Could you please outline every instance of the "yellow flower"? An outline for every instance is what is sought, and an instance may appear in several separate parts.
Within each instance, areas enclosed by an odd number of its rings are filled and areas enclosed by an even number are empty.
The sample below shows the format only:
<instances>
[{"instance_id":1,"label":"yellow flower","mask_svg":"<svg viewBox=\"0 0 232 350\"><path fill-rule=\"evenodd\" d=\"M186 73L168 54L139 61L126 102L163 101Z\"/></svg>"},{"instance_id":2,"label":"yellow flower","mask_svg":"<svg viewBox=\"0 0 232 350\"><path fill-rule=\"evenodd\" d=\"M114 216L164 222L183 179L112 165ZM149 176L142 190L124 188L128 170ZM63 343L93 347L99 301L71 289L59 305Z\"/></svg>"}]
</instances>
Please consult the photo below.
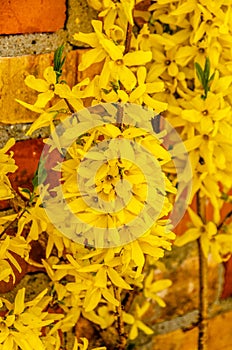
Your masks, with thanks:
<instances>
[{"instance_id":1,"label":"yellow flower","mask_svg":"<svg viewBox=\"0 0 232 350\"><path fill-rule=\"evenodd\" d=\"M148 79L147 77L148 82L153 81L167 72L170 77L175 77L179 74L179 69L175 60L177 49L176 47L173 48L165 52L154 49L152 49L153 56L154 62L151 66L148 75Z\"/></svg>"},{"instance_id":2,"label":"yellow flower","mask_svg":"<svg viewBox=\"0 0 232 350\"><path fill-rule=\"evenodd\" d=\"M5 200L14 197L12 187L7 175L10 171L12 173L16 171L17 167L13 158L13 153L11 150L10 154L6 154L14 144L15 140L14 139L10 139L2 149L0 149L0 200Z\"/></svg>"},{"instance_id":3,"label":"yellow flower","mask_svg":"<svg viewBox=\"0 0 232 350\"><path fill-rule=\"evenodd\" d=\"M81 337L80 340L81 340L83 344L79 343L77 339L75 337L74 345L72 350L87 350L89 349L88 345L89 347L89 341L85 338ZM106 347L98 347L96 348L92 348L92 350L107 350Z\"/></svg>"},{"instance_id":4,"label":"yellow flower","mask_svg":"<svg viewBox=\"0 0 232 350\"><path fill-rule=\"evenodd\" d=\"M182 112L181 117L185 120L194 124L199 123L200 127L201 133L206 134L214 133L218 128L218 123L222 120L228 118L228 114L231 113L231 107L222 102L220 95L216 95L212 93L209 93L207 98L204 101L199 95L194 98L187 104L185 109ZM188 105L192 107L192 109L188 109Z\"/></svg>"},{"instance_id":5,"label":"yellow flower","mask_svg":"<svg viewBox=\"0 0 232 350\"><path fill-rule=\"evenodd\" d=\"M79 83L72 87L72 89L66 84L56 84L55 87L55 91L54 89L55 94L62 98L66 99L72 106L75 110L76 111L83 109L83 103L81 99L82 95L82 90L81 92L82 87L88 85L89 83L89 78L86 78Z\"/></svg>"},{"instance_id":6,"label":"yellow flower","mask_svg":"<svg viewBox=\"0 0 232 350\"><path fill-rule=\"evenodd\" d=\"M155 93L160 92L165 89L164 88L164 83L160 81L147 83L145 82L147 73L145 67L139 67L137 71L137 81L138 81L137 85L138 85L130 94L129 98L129 102L136 103L137 103L141 105L144 103L149 107L153 108L157 114L167 109L167 104L157 100L156 99L151 97L151 95Z\"/></svg>"},{"instance_id":7,"label":"yellow flower","mask_svg":"<svg viewBox=\"0 0 232 350\"><path fill-rule=\"evenodd\" d=\"M12 265L20 272L22 271L21 267L18 262L14 256L14 254L16 254L21 257L27 259L29 254L30 246L28 245L23 237L12 237L6 236L5 240L1 240L0 261L1 269L0 276L0 280L2 280L9 283L9 279L11 275L13 278L13 282L15 282L15 275L13 271ZM11 214L10 219L6 217L6 219L11 221L12 220L16 218L16 215L12 215ZM2 220L2 218L1 217L0 220L0 224Z\"/></svg>"},{"instance_id":8,"label":"yellow flower","mask_svg":"<svg viewBox=\"0 0 232 350\"><path fill-rule=\"evenodd\" d=\"M61 319L64 315L53 314L49 314L43 311L47 306L51 300L51 297L47 298L45 296L47 290L43 291L39 295L29 302L25 302L25 288L18 290L13 305L5 299L1 299L7 308L7 312L5 316L0 318L1 323L0 328L0 344L6 349L45 350L42 340L41 328L50 325L57 320Z\"/></svg>"},{"instance_id":9,"label":"yellow flower","mask_svg":"<svg viewBox=\"0 0 232 350\"><path fill-rule=\"evenodd\" d=\"M210 61L212 68L218 67L219 60L221 52L221 46L216 39L211 41L208 37L204 37L202 41L195 43L191 45L183 45L179 47L176 53L175 60L178 65L184 68L193 61L198 62L200 66L204 66L206 57L210 57ZM189 69L189 73L194 77L194 71ZM190 78L189 74L187 78Z\"/></svg>"},{"instance_id":10,"label":"yellow flower","mask_svg":"<svg viewBox=\"0 0 232 350\"><path fill-rule=\"evenodd\" d=\"M149 275L146 277L144 285L144 294L146 298L150 298L158 303L160 307L165 307L166 305L162 298L156 293L158 293L171 286L172 284L171 280L166 279L162 279L157 281L154 281L153 283L154 273L153 271L150 271Z\"/></svg>"},{"instance_id":11,"label":"yellow flower","mask_svg":"<svg viewBox=\"0 0 232 350\"><path fill-rule=\"evenodd\" d=\"M140 159L139 152L133 143L126 141L136 139L136 142L153 154L155 158L159 160L161 166L171 160L170 156L166 150L161 146L156 138L150 136L144 131L134 127L126 127L121 132L120 128L110 124L107 124L91 132L91 135L81 137L79 144L71 146L69 150L69 154L71 158L64 161L61 168L63 185L62 186L67 203L65 210L68 216L70 211L79 219L83 222L95 227L108 229L115 228L112 238L115 244L120 245L120 236L116 229L122 225L124 226L132 220L139 216L147 202L151 200L151 194L148 200L148 186L151 186L143 172L152 175L152 165L149 165L149 161L144 161L141 165L136 165L136 159ZM169 192L175 193L176 191L170 184L166 177L160 174L157 179L153 179L154 185L152 188L154 202L160 209L159 217L167 215L171 209L171 205L168 200L164 200L165 192L161 193L162 186ZM92 141L101 147L100 138L107 140L112 137L116 138L109 142L108 147L102 152L91 150ZM139 226L141 224L140 230L146 230L150 227L148 224L149 220L143 221L141 218ZM93 175L92 169L94 161L99 163L100 160L101 165L92 179ZM81 188L85 187L89 186L84 198ZM138 227L131 229L134 233L139 231ZM93 237L96 244L96 239L100 240L100 234L99 237ZM82 156L86 161L81 162ZM155 186L160 189L157 193ZM77 173L79 178L77 184ZM56 169L60 172L60 167ZM154 221L154 215L152 215Z\"/></svg>"},{"instance_id":12,"label":"yellow flower","mask_svg":"<svg viewBox=\"0 0 232 350\"><path fill-rule=\"evenodd\" d=\"M190 228L181 236L177 237L176 242L175 240L175 245L182 246L190 242L200 238L201 246L205 257L207 257L210 252L216 262L221 262L222 260L220 253L221 245L225 245L225 243L230 246L232 236L229 235L217 234L217 227L214 222L210 221L205 224L202 221L202 220L192 209L188 208L188 212L190 216L192 224L195 226Z\"/></svg>"},{"instance_id":13,"label":"yellow flower","mask_svg":"<svg viewBox=\"0 0 232 350\"><path fill-rule=\"evenodd\" d=\"M103 69L100 76L100 87L106 89L111 82L115 83L120 82L126 90L131 91L136 85L136 76L132 71L130 67L138 66L142 66L151 61L152 57L152 53L150 51L146 51L138 50L138 51L126 53L125 55L119 58L115 59L106 59Z\"/></svg>"},{"instance_id":14,"label":"yellow flower","mask_svg":"<svg viewBox=\"0 0 232 350\"><path fill-rule=\"evenodd\" d=\"M89 45L94 48L90 50L82 55L82 60L79 66L79 70L84 70L93 64L99 62L103 61L106 57L110 57L111 59L118 60L122 58L123 54L124 47L116 44L105 35L102 31L102 22L97 20L93 20L92 23L95 32L87 34L83 33L78 33L74 34L74 39L81 41Z\"/></svg>"},{"instance_id":15,"label":"yellow flower","mask_svg":"<svg viewBox=\"0 0 232 350\"><path fill-rule=\"evenodd\" d=\"M212 10L212 5L209 5L209 3L205 3L203 7L200 3L195 10L196 11L194 15L192 24L193 28L192 34L190 38L191 42L195 43L199 41L203 38L206 33L210 37L218 37L220 32L221 27L221 32L228 33L228 19L227 12L222 11L220 3L213 7L213 13Z\"/></svg>"},{"instance_id":16,"label":"yellow flower","mask_svg":"<svg viewBox=\"0 0 232 350\"><path fill-rule=\"evenodd\" d=\"M111 27L115 22L116 18L119 21L121 26L125 26L127 22L128 21L132 26L134 23L133 16L132 12L135 4L135 0L121 0L120 2L116 2L111 0L97 1L99 0L88 0L89 5L94 8L98 11L101 11L98 15L99 17L103 17L104 19L104 28L107 29ZM137 0L136 3L140 2L142 0Z\"/></svg>"},{"instance_id":17,"label":"yellow flower","mask_svg":"<svg viewBox=\"0 0 232 350\"><path fill-rule=\"evenodd\" d=\"M145 334L149 335L153 334L153 330L141 321L141 319L143 316L148 310L150 306L149 302L145 302L141 307L137 304L135 306L135 314L133 315L123 312L123 319L125 323L132 325L129 334L129 339L133 340L137 338L139 329L143 331Z\"/></svg>"},{"instance_id":18,"label":"yellow flower","mask_svg":"<svg viewBox=\"0 0 232 350\"><path fill-rule=\"evenodd\" d=\"M34 105L37 108L44 108L49 101L54 97L54 93L56 82L56 74L52 66L46 68L43 74L44 78L45 79L40 79L36 78L32 75L30 75L25 78L25 84L32 89L37 90L35 91L39 92L37 99L37 100Z\"/></svg>"},{"instance_id":19,"label":"yellow flower","mask_svg":"<svg viewBox=\"0 0 232 350\"><path fill-rule=\"evenodd\" d=\"M178 2L166 1L158 1L150 6L149 10L152 11L152 19L153 21L158 20L165 24L167 24L173 28L175 32L176 27L184 28L188 28L190 25L188 18L186 18L186 14L190 13L196 9L196 1L189 0L180 5L180 3Z\"/></svg>"},{"instance_id":20,"label":"yellow flower","mask_svg":"<svg viewBox=\"0 0 232 350\"><path fill-rule=\"evenodd\" d=\"M40 128L47 126L50 126L51 133L53 131L55 127L53 123L56 118L62 120L62 117L67 117L67 115L66 115L68 111L66 102L63 100L61 100L54 105L50 108L49 107L46 111L42 109L37 110L37 108L25 102L17 100L17 101L25 107L35 112L40 113L41 113L39 117L35 120L27 132L26 135L30 135L35 131ZM59 113L59 118L58 116Z\"/></svg>"}]
</instances>

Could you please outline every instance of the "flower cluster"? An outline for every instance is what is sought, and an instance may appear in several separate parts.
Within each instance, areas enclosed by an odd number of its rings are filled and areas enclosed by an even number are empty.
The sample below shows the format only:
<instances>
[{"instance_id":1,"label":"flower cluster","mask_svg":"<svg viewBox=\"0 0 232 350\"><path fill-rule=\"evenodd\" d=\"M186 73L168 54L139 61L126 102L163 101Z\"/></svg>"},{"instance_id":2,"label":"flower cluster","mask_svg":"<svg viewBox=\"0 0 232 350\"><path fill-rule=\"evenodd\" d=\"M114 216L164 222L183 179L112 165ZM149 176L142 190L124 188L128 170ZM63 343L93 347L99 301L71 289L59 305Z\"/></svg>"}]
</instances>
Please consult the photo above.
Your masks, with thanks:
<instances>
[{"instance_id":1,"label":"flower cluster","mask_svg":"<svg viewBox=\"0 0 232 350\"><path fill-rule=\"evenodd\" d=\"M10 139L2 149L0 149L0 200L4 200L9 199L14 197L14 196L11 184L7 176L8 173L12 173L16 171L17 167L13 158L13 152L10 152L10 154L6 154L9 150L14 144L15 143L14 139Z\"/></svg>"},{"instance_id":2,"label":"flower cluster","mask_svg":"<svg viewBox=\"0 0 232 350\"><path fill-rule=\"evenodd\" d=\"M82 316L102 329L107 329L114 339L117 326L119 341L123 341L123 333L119 325L125 322L131 341L137 337L140 329L148 335L153 331L142 320L151 303L157 302L162 308L166 303L156 294L172 284L167 280L157 281L148 264L155 265L158 259L162 258L165 250L171 250L171 241L175 239L167 218L172 209L172 198L176 192L173 183L181 186L175 178L176 168L169 153L162 145L162 132L155 137L138 126L144 121L134 112L130 123L126 123L119 111L114 124L107 121L99 123L101 111L100 105L111 104L111 114L118 102L122 109L131 104L146 106L146 111L151 111L159 128L158 113L162 114L180 134L190 158L193 176L184 168L182 178L187 182L192 179L192 192L188 205L196 198L203 203L211 203L214 217L210 220L188 208L192 226L175 243L179 246L199 238L205 257L210 253L217 262L227 259L232 252L232 235L225 227L221 217L221 210L225 201L231 202L230 192L232 179L232 70L231 31L232 1L157 0L145 7L141 0L89 0L89 4L99 12L99 19L92 21L93 33L76 33L73 38L90 46L82 55L79 71L91 70L92 64L99 64L99 72L92 79L86 78L71 87L62 80L62 48L55 53L54 65L45 69L43 79L28 75L25 80L26 85L39 93L34 105L18 100L24 107L40 114L29 130L29 135L39 128L50 125L52 137L47 140L47 153L40 166L40 175L35 177L33 193L24 191L25 205L18 213L0 218L0 232L4 241L1 247L0 261L3 266L0 278L6 282L13 273L11 263L21 270L12 252L27 258L30 241L43 239L46 243L46 255L41 264L51 281L52 296L47 298L44 292L32 302L24 303L24 290L18 293L15 300L15 306L3 300L8 310L1 323L0 349L21 349L47 348L55 350L60 348L59 332L68 332ZM11 155L5 154L12 144L10 140L0 154L0 199L7 199L13 196L7 173L16 169ZM52 171L61 174L59 185L51 186L46 168L46 159L55 151L59 155ZM133 226L129 226L148 204L148 192L161 210L157 212L151 210L144 220L140 220ZM63 317L51 315L44 311L52 298L52 305L59 305ZM8 237L7 228L16 218L18 223L16 237ZM172 153L181 163L183 150L180 143L173 146ZM83 338L82 344L75 339L73 350L87 350L89 341ZM159 175L156 179L146 151L155 159ZM103 236L85 227L97 227L98 231L104 229L111 235ZM129 297L134 289L140 298L131 303ZM57 131L55 127L59 120L68 128ZM88 104L92 105L92 114L82 108ZM20 335L22 331L28 336L24 343ZM80 134L74 143L70 141L75 134ZM149 227L145 227L152 217L156 218ZM119 228L123 226L125 235L120 235ZM140 161L140 148L143 148L143 157ZM68 230L66 236L62 234L62 228ZM57 205L64 198L60 210ZM41 333L41 327L45 327L45 335ZM73 118L66 118L76 111ZM151 182L153 192L148 188ZM51 222L51 214L56 224ZM126 235L130 240L122 240Z\"/></svg>"},{"instance_id":3,"label":"flower cluster","mask_svg":"<svg viewBox=\"0 0 232 350\"><path fill-rule=\"evenodd\" d=\"M223 195L228 193L231 189L232 139L232 128L231 87L232 79L230 63L231 59L230 42L232 29L229 19L231 15L231 1L224 1L217 3L210 1L158 1L150 6L149 11L151 15L150 25L156 33L149 36L157 35L156 45L152 47L153 60L148 77L148 81L152 81L157 77L165 83L165 92L159 94L159 98L168 103L168 108L165 115L174 127L178 128L180 134L189 153L193 171L193 183L190 204L196 194L204 203L211 203L213 212L212 221L205 222L190 210L190 214L194 229L190 228L185 234L176 241L176 245L181 245L201 237L201 244L206 257L210 251L218 262L229 256L231 252L231 237L230 232L221 232L216 228L221 226L221 210L225 201ZM227 247L225 255L225 244Z\"/></svg>"}]
</instances>

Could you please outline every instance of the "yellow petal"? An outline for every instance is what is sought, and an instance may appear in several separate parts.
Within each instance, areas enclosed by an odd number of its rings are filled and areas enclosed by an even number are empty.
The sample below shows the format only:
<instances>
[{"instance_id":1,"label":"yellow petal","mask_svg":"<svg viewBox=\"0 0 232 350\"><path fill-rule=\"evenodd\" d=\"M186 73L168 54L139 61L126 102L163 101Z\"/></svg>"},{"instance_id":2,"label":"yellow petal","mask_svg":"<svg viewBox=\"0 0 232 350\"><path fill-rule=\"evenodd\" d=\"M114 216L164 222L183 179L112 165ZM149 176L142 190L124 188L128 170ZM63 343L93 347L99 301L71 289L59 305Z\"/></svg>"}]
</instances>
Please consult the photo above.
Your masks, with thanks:
<instances>
[{"instance_id":1,"label":"yellow petal","mask_svg":"<svg viewBox=\"0 0 232 350\"><path fill-rule=\"evenodd\" d=\"M95 309L95 308L99 303L101 299L101 292L99 288L94 288L93 290L89 290L86 294L86 295L83 307L84 307L86 312L89 312Z\"/></svg>"},{"instance_id":2,"label":"yellow petal","mask_svg":"<svg viewBox=\"0 0 232 350\"><path fill-rule=\"evenodd\" d=\"M210 238L216 234L217 232L217 227L215 223L211 221L207 223L206 227L207 233L208 231L209 238Z\"/></svg>"},{"instance_id":3,"label":"yellow petal","mask_svg":"<svg viewBox=\"0 0 232 350\"><path fill-rule=\"evenodd\" d=\"M18 315L22 313L24 310L25 306L24 302L25 294L25 288L20 289L17 293L16 298L15 296L14 307L14 314Z\"/></svg>"},{"instance_id":4,"label":"yellow petal","mask_svg":"<svg viewBox=\"0 0 232 350\"><path fill-rule=\"evenodd\" d=\"M36 130L40 128L45 126L49 126L51 122L56 114L57 113L53 113L49 112L51 113L42 113L35 121L31 126L27 132L26 135L30 135Z\"/></svg>"},{"instance_id":5,"label":"yellow petal","mask_svg":"<svg viewBox=\"0 0 232 350\"><path fill-rule=\"evenodd\" d=\"M92 47L97 47L99 45L99 41L96 34L94 33L86 33L78 32L80 33L75 33L73 37L74 37L75 40L83 42L91 46Z\"/></svg>"},{"instance_id":6,"label":"yellow petal","mask_svg":"<svg viewBox=\"0 0 232 350\"><path fill-rule=\"evenodd\" d=\"M7 142L4 147L0 149L1 154L2 153L6 153L15 143L15 139L14 138L10 138Z\"/></svg>"},{"instance_id":7,"label":"yellow petal","mask_svg":"<svg viewBox=\"0 0 232 350\"><path fill-rule=\"evenodd\" d=\"M203 223L200 217L189 207L188 210L188 212L190 216L191 220L195 227L201 228L199 227L203 226Z\"/></svg>"},{"instance_id":8,"label":"yellow petal","mask_svg":"<svg viewBox=\"0 0 232 350\"><path fill-rule=\"evenodd\" d=\"M147 72L145 67L141 66L143 67L139 67L137 71L138 84L139 86L145 83L146 76Z\"/></svg>"},{"instance_id":9,"label":"yellow petal","mask_svg":"<svg viewBox=\"0 0 232 350\"><path fill-rule=\"evenodd\" d=\"M117 60L122 58L123 57L123 53L119 46L117 46L110 40L106 39L102 39L101 38L100 43L104 49L111 58L113 60Z\"/></svg>"},{"instance_id":10,"label":"yellow petal","mask_svg":"<svg viewBox=\"0 0 232 350\"><path fill-rule=\"evenodd\" d=\"M16 99L15 98L16 102L17 102L23 106L24 107L34 112L39 113L43 113L44 111L43 109L27 103L23 101Z\"/></svg>"},{"instance_id":11,"label":"yellow petal","mask_svg":"<svg viewBox=\"0 0 232 350\"><path fill-rule=\"evenodd\" d=\"M55 85L56 83L56 74L53 67L51 66L47 67L44 71L44 74L43 75L47 82L51 85Z\"/></svg>"},{"instance_id":12,"label":"yellow petal","mask_svg":"<svg viewBox=\"0 0 232 350\"><path fill-rule=\"evenodd\" d=\"M195 240L200 237L200 230L196 228L190 228L182 235L177 237L174 244L179 247L180 247L186 244Z\"/></svg>"},{"instance_id":13,"label":"yellow petal","mask_svg":"<svg viewBox=\"0 0 232 350\"><path fill-rule=\"evenodd\" d=\"M119 306L119 301L116 299L115 298L108 289L103 289L102 292L103 297L107 300L105 301L107 301L113 305L118 306Z\"/></svg>"},{"instance_id":14,"label":"yellow petal","mask_svg":"<svg viewBox=\"0 0 232 350\"><path fill-rule=\"evenodd\" d=\"M154 333L152 329L145 325L142 321L138 320L135 322L137 323L137 327L142 330L145 334L150 335Z\"/></svg>"},{"instance_id":15,"label":"yellow petal","mask_svg":"<svg viewBox=\"0 0 232 350\"><path fill-rule=\"evenodd\" d=\"M164 89L164 83L162 82L155 82L153 83L147 83L146 86L146 92L150 94L150 93L154 93L163 91Z\"/></svg>"},{"instance_id":16,"label":"yellow petal","mask_svg":"<svg viewBox=\"0 0 232 350\"><path fill-rule=\"evenodd\" d=\"M130 314L123 311L122 317L123 315L123 321L128 324L133 324L135 321L134 316Z\"/></svg>"},{"instance_id":17,"label":"yellow petal","mask_svg":"<svg viewBox=\"0 0 232 350\"><path fill-rule=\"evenodd\" d=\"M112 283L116 286L124 289L128 289L130 290L132 289L129 284L124 281L124 280L113 268L109 267L107 270L108 275Z\"/></svg>"},{"instance_id":18,"label":"yellow petal","mask_svg":"<svg viewBox=\"0 0 232 350\"><path fill-rule=\"evenodd\" d=\"M135 101L139 98L145 93L146 89L146 85L144 84L140 85L136 88L136 89L131 92L129 99L129 101L133 103Z\"/></svg>"},{"instance_id":19,"label":"yellow petal","mask_svg":"<svg viewBox=\"0 0 232 350\"><path fill-rule=\"evenodd\" d=\"M36 79L34 75L30 75L25 78L25 84L29 87L39 92L44 92L48 90L49 89L49 85L46 81L42 79Z\"/></svg>"},{"instance_id":20,"label":"yellow petal","mask_svg":"<svg viewBox=\"0 0 232 350\"><path fill-rule=\"evenodd\" d=\"M135 86L136 84L136 78L132 71L125 66L123 64L118 71L118 75L120 76L116 77L116 79L119 79L122 84L126 89L127 90L131 91Z\"/></svg>"},{"instance_id":21,"label":"yellow petal","mask_svg":"<svg viewBox=\"0 0 232 350\"><path fill-rule=\"evenodd\" d=\"M136 324L133 324L130 331L129 335L129 339L134 340L138 335L138 329Z\"/></svg>"},{"instance_id":22,"label":"yellow petal","mask_svg":"<svg viewBox=\"0 0 232 350\"><path fill-rule=\"evenodd\" d=\"M168 279L162 279L158 281L156 281L154 282L151 287L150 290L152 290L152 292L156 293L165 289L171 286L172 285L172 281Z\"/></svg>"},{"instance_id":23,"label":"yellow petal","mask_svg":"<svg viewBox=\"0 0 232 350\"><path fill-rule=\"evenodd\" d=\"M139 51L130 52L126 54L123 58L125 65L129 66L144 65L152 60L152 53L149 51L143 51L137 50Z\"/></svg>"},{"instance_id":24,"label":"yellow petal","mask_svg":"<svg viewBox=\"0 0 232 350\"><path fill-rule=\"evenodd\" d=\"M82 55L81 59L81 63L79 64L78 69L82 71L86 69L92 65L92 64L100 62L106 57L106 53L105 52L101 47L99 47L89 50Z\"/></svg>"},{"instance_id":25,"label":"yellow petal","mask_svg":"<svg viewBox=\"0 0 232 350\"><path fill-rule=\"evenodd\" d=\"M153 108L155 111L155 112L159 113L166 110L168 105L167 104L167 103L162 102L155 99L151 97L147 94L144 94L143 97L144 103L149 107Z\"/></svg>"},{"instance_id":26,"label":"yellow petal","mask_svg":"<svg viewBox=\"0 0 232 350\"><path fill-rule=\"evenodd\" d=\"M106 270L103 266L103 268L100 268L97 273L95 279L95 284L94 282L95 287L104 288L106 288L107 283L107 279Z\"/></svg>"},{"instance_id":27,"label":"yellow petal","mask_svg":"<svg viewBox=\"0 0 232 350\"><path fill-rule=\"evenodd\" d=\"M44 108L49 101L53 98L54 94L55 93L51 90L49 90L47 91L39 94L37 99L34 105L36 107L40 108Z\"/></svg>"},{"instance_id":28,"label":"yellow petal","mask_svg":"<svg viewBox=\"0 0 232 350\"><path fill-rule=\"evenodd\" d=\"M135 241L131 243L132 251L132 258L137 265L139 266L143 266L145 262L145 260L143 252L138 242L139 241Z\"/></svg>"}]
</instances>

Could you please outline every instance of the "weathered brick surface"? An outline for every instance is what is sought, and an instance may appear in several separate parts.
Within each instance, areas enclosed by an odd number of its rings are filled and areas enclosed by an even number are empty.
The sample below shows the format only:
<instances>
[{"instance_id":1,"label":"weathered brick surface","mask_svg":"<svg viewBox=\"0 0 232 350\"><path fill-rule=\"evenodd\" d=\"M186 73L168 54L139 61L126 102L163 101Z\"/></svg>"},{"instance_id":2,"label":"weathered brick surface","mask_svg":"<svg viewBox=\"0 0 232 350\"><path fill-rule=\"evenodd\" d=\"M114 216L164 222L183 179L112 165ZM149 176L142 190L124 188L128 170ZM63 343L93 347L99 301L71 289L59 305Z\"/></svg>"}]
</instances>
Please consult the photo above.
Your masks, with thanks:
<instances>
[{"instance_id":1,"label":"weathered brick surface","mask_svg":"<svg viewBox=\"0 0 232 350\"><path fill-rule=\"evenodd\" d=\"M232 316L232 312L226 312L228 313L221 314L209 320L209 330L208 349L213 350L232 350L232 334L231 330ZM191 330L186 332L179 330L155 337L153 339L153 343L152 350L197 350L197 337L198 333L197 328Z\"/></svg>"},{"instance_id":2,"label":"weathered brick surface","mask_svg":"<svg viewBox=\"0 0 232 350\"><path fill-rule=\"evenodd\" d=\"M0 123L10 123L12 124L30 122L36 119L38 114L27 110L16 102L15 98L22 100L29 103L34 103L37 95L35 91L27 87L24 82L25 77L29 74L33 74L37 77L42 77L44 69L48 66L52 64L53 58L53 54L45 54L41 55L32 55L8 58L0 58ZM72 51L68 53L65 65L63 71L63 77L70 85L74 85L77 80L77 67L78 51Z\"/></svg>"},{"instance_id":3,"label":"weathered brick surface","mask_svg":"<svg viewBox=\"0 0 232 350\"><path fill-rule=\"evenodd\" d=\"M224 299L232 296L232 258L231 258L224 264L225 268L224 284L222 293L221 297Z\"/></svg>"},{"instance_id":4,"label":"weathered brick surface","mask_svg":"<svg viewBox=\"0 0 232 350\"><path fill-rule=\"evenodd\" d=\"M63 28L65 21L66 16L65 14L66 8L65 4L65 0L9 0L1 0L0 25L0 34L19 34L24 33L47 32L54 32L59 29Z\"/></svg>"},{"instance_id":5,"label":"weathered brick surface","mask_svg":"<svg viewBox=\"0 0 232 350\"><path fill-rule=\"evenodd\" d=\"M174 248L173 250L164 261L166 267L164 271L157 271L156 276L157 280L163 278L169 278L173 284L170 288L160 293L160 295L165 301L167 305L166 308L161 308L157 306L152 306L151 311L153 315L154 324L156 321L160 322L166 320L170 320L178 316L182 316L187 313L198 309L199 299L199 283L198 279L199 275L198 266L198 261L196 244L189 244L188 246L181 248ZM212 304L217 301L219 292L219 270L218 265L209 258L209 269L208 273L209 289L209 303ZM151 313L150 315L152 319Z\"/></svg>"},{"instance_id":6,"label":"weathered brick surface","mask_svg":"<svg viewBox=\"0 0 232 350\"><path fill-rule=\"evenodd\" d=\"M14 188L16 191L18 186L22 187L26 187L32 190L32 183L31 181L37 168L40 157L44 144L42 139L35 139L33 140L26 140L17 142L11 149L14 153L14 157L16 164L18 168L15 173L10 174L9 177Z\"/></svg>"}]
</instances>

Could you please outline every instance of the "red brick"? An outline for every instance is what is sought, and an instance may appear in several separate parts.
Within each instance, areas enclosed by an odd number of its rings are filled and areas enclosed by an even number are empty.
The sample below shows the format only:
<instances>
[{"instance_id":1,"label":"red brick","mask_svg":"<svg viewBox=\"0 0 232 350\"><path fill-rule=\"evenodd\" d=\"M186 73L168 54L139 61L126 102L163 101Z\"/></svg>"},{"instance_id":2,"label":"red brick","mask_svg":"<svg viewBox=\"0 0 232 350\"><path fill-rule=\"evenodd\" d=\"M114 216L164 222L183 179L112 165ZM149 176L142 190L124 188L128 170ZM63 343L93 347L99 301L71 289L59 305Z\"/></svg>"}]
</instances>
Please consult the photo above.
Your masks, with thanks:
<instances>
[{"instance_id":1,"label":"red brick","mask_svg":"<svg viewBox=\"0 0 232 350\"><path fill-rule=\"evenodd\" d=\"M65 15L66 8L65 5L65 0L1 0L0 27L0 34L14 34L44 32L54 32L59 29L63 28L66 16Z\"/></svg>"},{"instance_id":2,"label":"red brick","mask_svg":"<svg viewBox=\"0 0 232 350\"><path fill-rule=\"evenodd\" d=\"M25 187L32 189L32 185L31 181L37 168L40 157L44 144L42 139L31 139L33 140L28 140L16 142L16 143L11 149L14 153L14 157L16 164L18 168L15 173L9 175L12 185L16 191L18 186Z\"/></svg>"},{"instance_id":3,"label":"red brick","mask_svg":"<svg viewBox=\"0 0 232 350\"><path fill-rule=\"evenodd\" d=\"M224 284L222 293L221 298L223 298L224 299L232 296L232 258L230 258L229 261L224 264L225 268L224 280Z\"/></svg>"},{"instance_id":4,"label":"red brick","mask_svg":"<svg viewBox=\"0 0 232 350\"><path fill-rule=\"evenodd\" d=\"M44 144L42 139L35 139L31 140L28 140L16 142L16 143L11 149L14 153L14 157L16 164L18 168L15 173L9 174L9 178L11 182L13 188L17 191L18 187L25 187L31 190L33 189L32 182L33 177L35 172L37 168L40 157ZM11 200L5 200L0 202L0 210L9 209L11 206Z\"/></svg>"}]
</instances>

